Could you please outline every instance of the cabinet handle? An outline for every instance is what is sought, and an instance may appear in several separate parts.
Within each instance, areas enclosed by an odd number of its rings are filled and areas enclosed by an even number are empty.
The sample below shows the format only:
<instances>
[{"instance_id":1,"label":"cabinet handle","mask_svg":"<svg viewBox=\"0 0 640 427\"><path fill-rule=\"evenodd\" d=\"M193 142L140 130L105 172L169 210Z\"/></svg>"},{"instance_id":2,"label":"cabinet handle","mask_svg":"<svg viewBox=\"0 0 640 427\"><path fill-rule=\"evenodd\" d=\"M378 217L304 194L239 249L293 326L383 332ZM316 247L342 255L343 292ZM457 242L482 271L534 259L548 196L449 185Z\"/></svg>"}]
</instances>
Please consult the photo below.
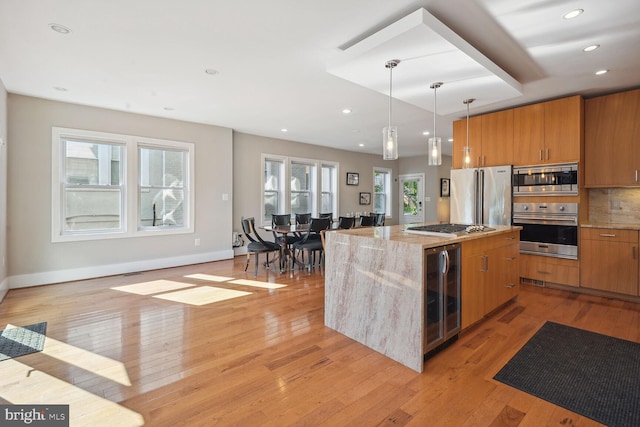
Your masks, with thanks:
<instances>
[{"instance_id":1,"label":"cabinet handle","mask_svg":"<svg viewBox=\"0 0 640 427\"><path fill-rule=\"evenodd\" d=\"M551 274L551 272L543 271L538 270L537 273L542 274Z\"/></svg>"},{"instance_id":2,"label":"cabinet handle","mask_svg":"<svg viewBox=\"0 0 640 427\"><path fill-rule=\"evenodd\" d=\"M542 154L543 150L541 148L539 151L539 160L541 161L543 160L543 156Z\"/></svg>"},{"instance_id":3,"label":"cabinet handle","mask_svg":"<svg viewBox=\"0 0 640 427\"><path fill-rule=\"evenodd\" d=\"M616 234L612 234L603 233L599 234L602 237L609 237L613 238L616 237Z\"/></svg>"},{"instance_id":4,"label":"cabinet handle","mask_svg":"<svg viewBox=\"0 0 640 427\"><path fill-rule=\"evenodd\" d=\"M486 156L484 155L481 157L483 158L482 163L483 166L487 165L486 164Z\"/></svg>"},{"instance_id":5,"label":"cabinet handle","mask_svg":"<svg viewBox=\"0 0 640 427\"><path fill-rule=\"evenodd\" d=\"M515 238L513 237L507 237L504 239L509 240L515 240Z\"/></svg>"},{"instance_id":6,"label":"cabinet handle","mask_svg":"<svg viewBox=\"0 0 640 427\"><path fill-rule=\"evenodd\" d=\"M636 257L636 246L633 246L632 249L632 259L634 259L635 261Z\"/></svg>"},{"instance_id":7,"label":"cabinet handle","mask_svg":"<svg viewBox=\"0 0 640 427\"><path fill-rule=\"evenodd\" d=\"M510 261L512 261L516 259L515 257L508 257L506 258L505 259L505 260Z\"/></svg>"},{"instance_id":8,"label":"cabinet handle","mask_svg":"<svg viewBox=\"0 0 640 427\"><path fill-rule=\"evenodd\" d=\"M546 154L545 153L546 160L549 160L549 148L546 148L545 152Z\"/></svg>"},{"instance_id":9,"label":"cabinet handle","mask_svg":"<svg viewBox=\"0 0 640 427\"><path fill-rule=\"evenodd\" d=\"M636 168L635 173L635 181L637 184L638 180L638 171Z\"/></svg>"},{"instance_id":10,"label":"cabinet handle","mask_svg":"<svg viewBox=\"0 0 640 427\"><path fill-rule=\"evenodd\" d=\"M483 264L481 271L482 272L487 272L488 270L488 256L482 256Z\"/></svg>"},{"instance_id":11,"label":"cabinet handle","mask_svg":"<svg viewBox=\"0 0 640 427\"><path fill-rule=\"evenodd\" d=\"M505 285L505 287L510 288L510 289L515 287L515 284L508 284L510 285Z\"/></svg>"}]
</instances>

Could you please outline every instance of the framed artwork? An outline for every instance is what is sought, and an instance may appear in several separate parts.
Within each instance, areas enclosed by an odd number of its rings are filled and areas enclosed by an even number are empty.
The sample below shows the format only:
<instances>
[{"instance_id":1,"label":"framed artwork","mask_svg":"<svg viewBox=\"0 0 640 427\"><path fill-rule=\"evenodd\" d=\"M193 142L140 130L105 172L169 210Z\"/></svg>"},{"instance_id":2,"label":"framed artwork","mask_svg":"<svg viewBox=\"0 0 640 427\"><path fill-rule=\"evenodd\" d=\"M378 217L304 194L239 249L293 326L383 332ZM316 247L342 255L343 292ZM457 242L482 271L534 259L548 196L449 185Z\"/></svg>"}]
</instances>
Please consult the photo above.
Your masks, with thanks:
<instances>
[{"instance_id":1,"label":"framed artwork","mask_svg":"<svg viewBox=\"0 0 640 427\"><path fill-rule=\"evenodd\" d=\"M441 183L440 194L441 197L449 197L450 195L450 179L446 178L441 178L440 183Z\"/></svg>"},{"instance_id":2,"label":"framed artwork","mask_svg":"<svg viewBox=\"0 0 640 427\"><path fill-rule=\"evenodd\" d=\"M347 185L352 185L356 186L359 185L359 174L357 173L351 172L347 172L347 176L346 181Z\"/></svg>"},{"instance_id":3,"label":"framed artwork","mask_svg":"<svg viewBox=\"0 0 640 427\"><path fill-rule=\"evenodd\" d=\"M369 192L360 192L359 195L359 204L362 205L370 205L371 203L371 193Z\"/></svg>"}]
</instances>

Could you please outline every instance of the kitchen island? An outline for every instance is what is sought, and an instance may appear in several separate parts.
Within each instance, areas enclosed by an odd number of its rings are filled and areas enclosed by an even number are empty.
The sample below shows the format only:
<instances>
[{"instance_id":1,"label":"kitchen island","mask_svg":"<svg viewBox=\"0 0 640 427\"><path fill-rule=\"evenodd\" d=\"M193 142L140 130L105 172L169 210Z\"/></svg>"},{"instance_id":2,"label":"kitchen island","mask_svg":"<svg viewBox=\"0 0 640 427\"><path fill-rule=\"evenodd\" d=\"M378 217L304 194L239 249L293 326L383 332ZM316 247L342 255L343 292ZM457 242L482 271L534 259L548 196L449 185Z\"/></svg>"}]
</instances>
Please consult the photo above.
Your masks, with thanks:
<instances>
[{"instance_id":1,"label":"kitchen island","mask_svg":"<svg viewBox=\"0 0 640 427\"><path fill-rule=\"evenodd\" d=\"M461 267L462 286L460 304L462 308L462 328L479 320L487 313L518 295L518 277L519 227L495 226L489 231L455 235L442 234L426 235L408 233L403 225L380 227L367 227L326 233L325 286L325 325L419 372L423 371L425 348L425 309L426 253L433 248L460 243L462 252Z\"/></svg>"}]
</instances>

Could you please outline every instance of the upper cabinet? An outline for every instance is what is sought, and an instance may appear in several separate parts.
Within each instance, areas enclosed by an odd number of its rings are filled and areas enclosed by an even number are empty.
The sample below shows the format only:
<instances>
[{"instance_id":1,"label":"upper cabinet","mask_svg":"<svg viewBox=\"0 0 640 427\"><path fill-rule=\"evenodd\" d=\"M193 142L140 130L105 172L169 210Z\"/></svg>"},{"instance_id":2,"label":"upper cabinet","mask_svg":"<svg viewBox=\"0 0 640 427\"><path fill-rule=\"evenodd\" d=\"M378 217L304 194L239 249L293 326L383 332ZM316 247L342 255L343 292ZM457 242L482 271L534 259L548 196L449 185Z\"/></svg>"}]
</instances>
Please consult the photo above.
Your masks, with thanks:
<instances>
[{"instance_id":1,"label":"upper cabinet","mask_svg":"<svg viewBox=\"0 0 640 427\"><path fill-rule=\"evenodd\" d=\"M488 166L509 165L513 164L513 109L482 115L482 151L478 166Z\"/></svg>"},{"instance_id":2,"label":"upper cabinet","mask_svg":"<svg viewBox=\"0 0 640 427\"><path fill-rule=\"evenodd\" d=\"M469 139L468 143L472 150L470 162L473 167L478 167L504 165L513 163L513 110L507 110L469 118ZM453 122L453 135L454 141L453 145L452 168L457 169L464 167L463 149L467 144L467 118Z\"/></svg>"},{"instance_id":3,"label":"upper cabinet","mask_svg":"<svg viewBox=\"0 0 640 427\"><path fill-rule=\"evenodd\" d=\"M585 187L625 187L640 186L640 122L640 89L633 90L585 100Z\"/></svg>"},{"instance_id":4,"label":"upper cabinet","mask_svg":"<svg viewBox=\"0 0 640 427\"><path fill-rule=\"evenodd\" d=\"M584 104L581 96L573 96L560 99L472 117L469 122L469 146L473 149L472 167L491 166L510 164L517 166L574 162L580 162L584 120ZM466 144L466 118L453 122L453 133L454 137L452 167L463 168L463 148Z\"/></svg>"},{"instance_id":5,"label":"upper cabinet","mask_svg":"<svg viewBox=\"0 0 640 427\"><path fill-rule=\"evenodd\" d=\"M453 122L453 137L452 168L457 169L463 168L463 149L467 144L467 118ZM470 160L472 167L478 167L482 148L481 144L482 128L482 116L478 116L469 118L469 137L468 144L472 150L472 154Z\"/></svg>"},{"instance_id":6,"label":"upper cabinet","mask_svg":"<svg viewBox=\"0 0 640 427\"><path fill-rule=\"evenodd\" d=\"M582 144L584 108L582 96L573 96L556 100L535 104L514 109L514 165L520 166L525 165L555 163L580 162L580 148Z\"/></svg>"}]
</instances>

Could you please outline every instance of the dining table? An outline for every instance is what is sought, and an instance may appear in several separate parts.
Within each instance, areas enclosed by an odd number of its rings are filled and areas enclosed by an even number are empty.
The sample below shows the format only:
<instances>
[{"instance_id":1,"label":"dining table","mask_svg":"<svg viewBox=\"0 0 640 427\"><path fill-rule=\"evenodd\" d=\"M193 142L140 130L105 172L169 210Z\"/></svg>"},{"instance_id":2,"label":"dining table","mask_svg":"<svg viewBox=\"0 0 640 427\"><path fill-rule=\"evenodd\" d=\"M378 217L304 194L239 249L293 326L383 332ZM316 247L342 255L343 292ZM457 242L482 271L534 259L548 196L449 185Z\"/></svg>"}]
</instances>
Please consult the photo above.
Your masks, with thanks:
<instances>
[{"instance_id":1,"label":"dining table","mask_svg":"<svg viewBox=\"0 0 640 427\"><path fill-rule=\"evenodd\" d=\"M298 265L304 267L305 265L297 259L288 244L288 236L295 234L306 233L309 229L309 224L292 224L290 225L266 225L258 227L266 231L270 231L282 236L280 243L280 271L285 273L288 264L292 270L298 263Z\"/></svg>"}]
</instances>

